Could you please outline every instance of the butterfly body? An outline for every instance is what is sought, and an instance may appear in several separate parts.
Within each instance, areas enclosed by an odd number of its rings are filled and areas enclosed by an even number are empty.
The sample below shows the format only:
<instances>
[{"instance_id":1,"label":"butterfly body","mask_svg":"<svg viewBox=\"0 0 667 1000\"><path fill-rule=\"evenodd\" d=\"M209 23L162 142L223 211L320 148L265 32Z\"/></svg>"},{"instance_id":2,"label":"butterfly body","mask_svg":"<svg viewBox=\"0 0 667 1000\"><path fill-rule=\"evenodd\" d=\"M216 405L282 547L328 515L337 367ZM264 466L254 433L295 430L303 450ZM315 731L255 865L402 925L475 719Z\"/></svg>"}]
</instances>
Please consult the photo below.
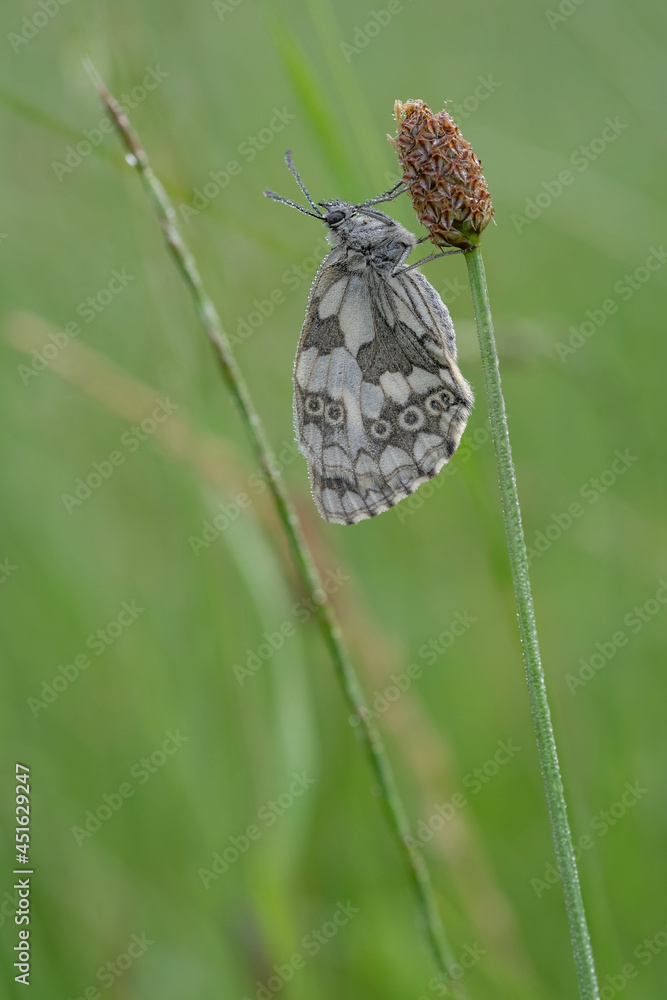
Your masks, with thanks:
<instances>
[{"instance_id":1,"label":"butterfly body","mask_svg":"<svg viewBox=\"0 0 667 1000\"><path fill-rule=\"evenodd\" d=\"M349 525L386 511L437 474L455 451L473 405L473 394L457 368L454 329L447 309L437 292L420 272L403 266L417 240L405 227L370 206L336 201L321 203L332 247L319 268L312 285L294 366L294 424L299 449L307 461L313 497L320 513L327 521Z\"/></svg>"}]
</instances>

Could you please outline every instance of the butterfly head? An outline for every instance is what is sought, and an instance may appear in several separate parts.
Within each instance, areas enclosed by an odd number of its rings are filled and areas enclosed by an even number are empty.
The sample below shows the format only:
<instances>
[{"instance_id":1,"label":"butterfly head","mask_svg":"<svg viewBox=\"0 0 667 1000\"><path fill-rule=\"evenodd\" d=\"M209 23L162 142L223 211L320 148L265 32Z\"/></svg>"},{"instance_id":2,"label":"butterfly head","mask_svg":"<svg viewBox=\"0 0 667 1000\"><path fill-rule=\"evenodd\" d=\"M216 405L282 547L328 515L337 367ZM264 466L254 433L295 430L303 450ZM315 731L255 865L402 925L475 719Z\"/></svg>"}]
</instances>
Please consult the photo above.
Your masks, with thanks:
<instances>
[{"instance_id":1,"label":"butterfly head","mask_svg":"<svg viewBox=\"0 0 667 1000\"><path fill-rule=\"evenodd\" d=\"M378 202L389 200L395 196L395 188L381 196L360 204L354 204L338 199L316 203L308 191L295 168L289 151L286 155L286 162L311 207L307 208L266 189L264 194L274 200L286 204L304 214L322 221L329 228L329 241L335 246L345 245L354 253L361 256L361 261L379 269L393 270L399 263L405 260L416 243L416 238L395 220L374 208Z\"/></svg>"},{"instance_id":2,"label":"butterfly head","mask_svg":"<svg viewBox=\"0 0 667 1000\"><path fill-rule=\"evenodd\" d=\"M324 209L323 220L328 227L333 230L350 221L357 214L357 206L337 199L326 202L320 202L318 207Z\"/></svg>"}]
</instances>

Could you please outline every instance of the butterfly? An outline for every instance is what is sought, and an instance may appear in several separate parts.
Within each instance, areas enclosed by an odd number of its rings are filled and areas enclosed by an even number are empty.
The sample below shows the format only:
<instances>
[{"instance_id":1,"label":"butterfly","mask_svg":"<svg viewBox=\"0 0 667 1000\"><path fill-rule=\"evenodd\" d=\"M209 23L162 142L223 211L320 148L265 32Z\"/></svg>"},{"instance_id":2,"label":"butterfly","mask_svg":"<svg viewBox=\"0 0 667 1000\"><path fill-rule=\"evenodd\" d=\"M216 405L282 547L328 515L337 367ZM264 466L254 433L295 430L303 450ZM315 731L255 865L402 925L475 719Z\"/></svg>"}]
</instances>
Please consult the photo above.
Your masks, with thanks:
<instances>
[{"instance_id":1,"label":"butterfly","mask_svg":"<svg viewBox=\"0 0 667 1000\"><path fill-rule=\"evenodd\" d=\"M457 448L474 401L472 391L457 367L455 335L450 313L437 292L416 268L403 266L419 240L395 220L373 207L408 190L401 182L382 195L357 205L339 199L315 204L286 153L286 162L313 211L267 190L264 194L321 221L329 228L328 239L332 246L314 277L294 364L294 426L299 449L307 461L313 498L321 516L329 522L350 525L388 510L438 473ZM426 257L420 264L443 254Z\"/></svg>"}]
</instances>

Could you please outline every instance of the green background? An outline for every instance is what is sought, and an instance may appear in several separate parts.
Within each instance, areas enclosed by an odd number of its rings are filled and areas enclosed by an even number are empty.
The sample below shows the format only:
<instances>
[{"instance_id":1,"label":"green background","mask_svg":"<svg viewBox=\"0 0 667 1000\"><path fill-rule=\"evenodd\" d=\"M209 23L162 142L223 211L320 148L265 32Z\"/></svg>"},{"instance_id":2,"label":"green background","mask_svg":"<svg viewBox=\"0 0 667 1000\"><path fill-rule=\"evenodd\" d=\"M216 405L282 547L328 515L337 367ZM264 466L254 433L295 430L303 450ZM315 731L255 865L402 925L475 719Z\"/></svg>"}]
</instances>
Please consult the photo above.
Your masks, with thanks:
<instances>
[{"instance_id":1,"label":"green background","mask_svg":"<svg viewBox=\"0 0 667 1000\"><path fill-rule=\"evenodd\" d=\"M217 304L323 573L330 573L341 624L371 702L413 663L423 669L379 720L412 821L450 815L424 849L454 953L478 956L464 978L471 998L573 998L576 986L561 893L551 882L553 853L524 680L465 264L459 256L426 267L449 305L457 330L460 366L478 398L460 449L433 489L354 529L324 524L309 497L305 462L293 452L290 368L324 231L313 221L261 197L263 187L298 195L282 158L288 147L315 197L362 200L383 190L395 175L393 101L419 97L439 111L445 98L483 163L497 215L483 242L525 525L538 621L568 801L603 996L658 997L666 977L664 648L667 592L664 527L665 267L654 254L665 234L664 4L587 1L577 4L416 1L367 8L347 0L298 3L70 2L3 4L0 400L3 648L0 913L6 995L27 995L13 980L14 763L30 766L32 799L31 998L175 998L255 997L262 982L298 952L305 961L278 993L284 998L434 998L431 966L407 881L321 639L306 607L245 436L134 171L125 164L116 136L96 134L104 115L81 60L88 55L116 94L132 94L152 67L167 76L130 111ZM88 641L134 601L141 610L98 656ZM317 951L303 940L349 902L358 911ZM237 671L282 625L292 635L240 684ZM64 500L114 451L122 458L81 503ZM193 197L232 160L240 169L193 214ZM134 934L152 942L118 977L97 970L124 957ZM73 321L81 331L41 365L34 354ZM177 407L152 433L131 431L154 411L158 399ZM106 796L116 807L96 830L75 836ZM192 542L217 515L222 528L195 555ZM389 209L406 226L418 228L406 198ZM232 862L223 874L201 875L225 849ZM114 270L129 277L116 295L105 293ZM294 773L315 781L292 801ZM180 736L176 753L161 751L169 731ZM499 740L519 749L497 763ZM450 636L456 614L475 621Z\"/></svg>"}]
</instances>

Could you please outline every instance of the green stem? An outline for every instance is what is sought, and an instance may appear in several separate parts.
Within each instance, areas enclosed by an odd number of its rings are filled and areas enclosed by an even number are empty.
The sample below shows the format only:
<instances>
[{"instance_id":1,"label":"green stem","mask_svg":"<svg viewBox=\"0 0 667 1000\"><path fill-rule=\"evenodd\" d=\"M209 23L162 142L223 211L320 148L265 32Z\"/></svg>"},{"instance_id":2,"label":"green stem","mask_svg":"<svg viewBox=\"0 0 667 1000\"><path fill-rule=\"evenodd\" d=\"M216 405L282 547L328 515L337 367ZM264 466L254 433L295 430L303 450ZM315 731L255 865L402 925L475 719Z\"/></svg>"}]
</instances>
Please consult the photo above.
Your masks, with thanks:
<instances>
[{"instance_id":1,"label":"green stem","mask_svg":"<svg viewBox=\"0 0 667 1000\"><path fill-rule=\"evenodd\" d=\"M455 961L441 922L429 873L422 856L414 845L411 829L380 734L371 719L357 675L344 643L330 601L319 602L320 596L326 592L281 477L278 466L259 416L255 409L215 307L204 287L193 256L181 236L176 223L176 214L164 188L153 172L147 157L128 119L91 64L87 62L87 68L114 123L127 152L127 161L136 168L162 230L166 244L192 296L197 314L212 345L226 385L235 403L271 492L303 587L313 597L318 592L316 620L332 659L349 711L359 719L359 727L371 766L377 781L383 806L400 853L407 867L436 966L450 988L452 995L462 997L466 994L450 980L448 969Z\"/></svg>"},{"instance_id":2,"label":"green stem","mask_svg":"<svg viewBox=\"0 0 667 1000\"><path fill-rule=\"evenodd\" d=\"M504 401L502 393L498 359L481 250L477 246L465 253L471 288L483 369L490 425L494 444L506 534L513 579L521 640L532 714L558 866L563 888L581 1000L599 1000L599 991L567 813L543 670L540 657L526 550Z\"/></svg>"}]
</instances>

